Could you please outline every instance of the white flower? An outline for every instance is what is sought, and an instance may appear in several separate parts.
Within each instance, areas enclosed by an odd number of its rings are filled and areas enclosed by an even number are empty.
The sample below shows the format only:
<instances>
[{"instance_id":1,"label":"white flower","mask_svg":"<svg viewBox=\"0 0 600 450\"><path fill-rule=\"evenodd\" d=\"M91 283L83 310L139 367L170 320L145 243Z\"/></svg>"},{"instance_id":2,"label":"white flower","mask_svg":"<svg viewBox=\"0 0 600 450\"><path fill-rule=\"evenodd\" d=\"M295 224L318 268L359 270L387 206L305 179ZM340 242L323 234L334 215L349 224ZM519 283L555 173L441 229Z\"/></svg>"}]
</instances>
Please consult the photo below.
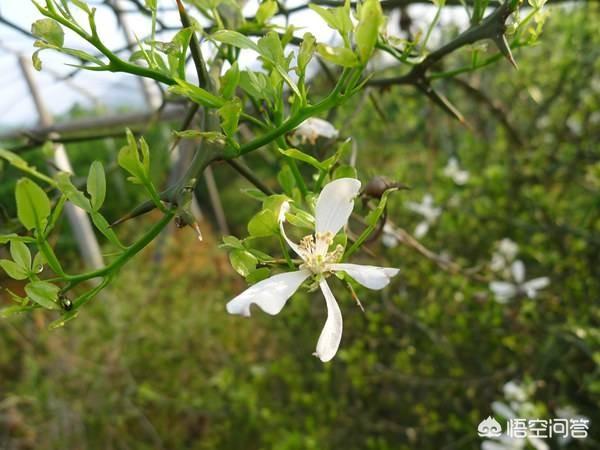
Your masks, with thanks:
<instances>
[{"instance_id":1,"label":"white flower","mask_svg":"<svg viewBox=\"0 0 600 450\"><path fill-rule=\"evenodd\" d=\"M490 290L495 294L496 301L500 303L506 303L511 299L519 295L523 294L532 299L537 296L537 291L544 288L550 284L549 277L544 277L536 278L525 282L525 267L522 261L518 260L511 265L512 275L514 282L496 281L491 282L489 286Z\"/></svg>"},{"instance_id":2,"label":"white flower","mask_svg":"<svg viewBox=\"0 0 600 450\"><path fill-rule=\"evenodd\" d=\"M527 393L521 384L511 380L511 381L507 382L503 387L503 391L504 395L507 400L512 401L525 402L528 397Z\"/></svg>"},{"instance_id":3,"label":"white flower","mask_svg":"<svg viewBox=\"0 0 600 450\"><path fill-rule=\"evenodd\" d=\"M407 208L416 213L422 216L425 219L416 226L414 234L418 238L422 238L428 231L430 227L437 219L442 212L441 208L434 206L433 197L429 194L425 194L421 203L407 202Z\"/></svg>"},{"instance_id":4,"label":"white flower","mask_svg":"<svg viewBox=\"0 0 600 450\"><path fill-rule=\"evenodd\" d=\"M516 256L519 250L518 244L508 238L503 238L498 245L499 252L508 260L512 261Z\"/></svg>"},{"instance_id":5,"label":"white flower","mask_svg":"<svg viewBox=\"0 0 600 450\"><path fill-rule=\"evenodd\" d=\"M515 258L518 253L519 249L518 245L515 242L508 238L504 238L497 243L497 250L492 254L492 258L490 265L491 270L497 272L505 272L509 265ZM506 278L511 274L505 273Z\"/></svg>"},{"instance_id":6,"label":"white flower","mask_svg":"<svg viewBox=\"0 0 600 450\"><path fill-rule=\"evenodd\" d=\"M328 316L318 341L315 354L324 362L331 360L336 353L341 340L343 323L340 309L326 281L326 277L334 272L342 271L364 286L371 289L381 289L388 285L391 278L398 273L399 269L344 263L337 263L343 255L344 248L340 245L333 249L330 248L335 236L346 224L353 210L354 200L360 189L360 181L350 178L343 178L331 182L324 187L316 202L315 233L304 237L297 245L286 236L283 225L289 206L287 202L283 203L279 214L280 230L287 243L300 257L303 262L299 270L275 275L254 285L227 303L227 311L232 314L250 315L250 307L253 303L269 314L275 315L279 313L287 301L309 276L315 278L325 297Z\"/></svg>"},{"instance_id":7,"label":"white flower","mask_svg":"<svg viewBox=\"0 0 600 450\"><path fill-rule=\"evenodd\" d=\"M500 401L494 401L492 404L492 409L497 415L509 420L531 416L533 406L529 399L529 392L533 386L515 381L510 381L503 385L503 391L505 399L508 403ZM543 441L534 436L528 436L525 438L520 438L509 436L505 433L498 437L483 441L481 447L482 450L520 450L526 448L527 444L537 450L549 450L549 446Z\"/></svg>"},{"instance_id":8,"label":"white flower","mask_svg":"<svg viewBox=\"0 0 600 450\"><path fill-rule=\"evenodd\" d=\"M460 186L465 185L468 181L470 175L468 171L460 169L458 161L455 157L451 157L448 161L446 166L443 170L443 174L448 177L452 179L454 183Z\"/></svg>"},{"instance_id":9,"label":"white flower","mask_svg":"<svg viewBox=\"0 0 600 450\"><path fill-rule=\"evenodd\" d=\"M297 145L309 143L313 145L317 142L318 138L321 137L328 139L336 139L339 135L338 130L328 121L318 118L309 118L300 124L293 132L291 136L291 141L293 145Z\"/></svg>"}]
</instances>

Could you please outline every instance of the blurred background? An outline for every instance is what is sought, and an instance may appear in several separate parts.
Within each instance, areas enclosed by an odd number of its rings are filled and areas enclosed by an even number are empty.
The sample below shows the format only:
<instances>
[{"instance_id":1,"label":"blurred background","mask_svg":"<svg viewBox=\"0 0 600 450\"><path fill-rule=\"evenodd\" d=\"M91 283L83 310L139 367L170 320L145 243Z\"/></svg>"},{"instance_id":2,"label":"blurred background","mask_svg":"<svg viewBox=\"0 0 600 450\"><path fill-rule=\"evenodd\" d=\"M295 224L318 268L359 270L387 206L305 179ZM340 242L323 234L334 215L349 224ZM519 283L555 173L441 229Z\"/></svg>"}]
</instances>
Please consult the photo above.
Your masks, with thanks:
<instances>
[{"instance_id":1,"label":"blurred background","mask_svg":"<svg viewBox=\"0 0 600 450\"><path fill-rule=\"evenodd\" d=\"M199 243L191 229L171 230L123 269L117 281L62 329L47 330L53 317L43 312L0 319L0 449L416 449L600 448L600 42L600 8L597 2L553 2L539 44L514 51L518 72L503 59L477 72L439 81L435 86L462 112L465 124L455 120L411 87L372 88L328 116L343 137L353 137L355 163L362 182L382 175L411 187L390 197L387 228L355 260L402 269L400 275L382 292L359 290L364 314L344 288L334 289L346 321L340 352L330 364L311 356L326 315L320 295L297 294L276 318L256 311L250 319L226 315L224 304L247 285L231 268L225 251L217 247L223 235L246 236L245 223L261 206L239 191L252 186L225 165L213 165L213 188L202 182L198 194L205 240ZM166 185L171 129L179 125L177 103L161 121L149 113L157 86L145 87L132 77L79 71L63 64L74 61L43 53L44 70L33 77L56 124L79 124L122 115L150 141L156 184ZM49 157L30 134L40 121L18 55L31 56L33 40L26 34L37 13L28 2L0 1L0 147L14 150L41 168ZM124 123L94 127L97 137L66 145L75 176L84 177L91 162L100 158L108 169L108 198L102 213L114 221L143 199L143 191L128 183L116 164ZM518 448L479 439L476 426L489 415L507 418L511 412L517 417L590 419L588 439L528 441ZM108 2L97 2L102 29L112 48L127 47L123 25L143 36L150 23L133 2L123 2L120 24ZM511 279L511 264L518 259L526 269L526 280L547 276L549 285L529 296L504 299L490 288L490 282ZM0 233L11 230L15 210L13 191L19 173L6 165L0 166ZM435 8L418 4L390 12L390 26L417 34L435 13ZM78 270L84 265L66 219L62 221L54 245L64 264ZM244 160L269 186L276 187L278 169L273 156L264 150ZM432 42L445 42L465 26L464 8L446 10ZM158 217L150 215L119 227L126 242ZM295 18L327 41L329 31L305 11ZM443 62L450 69L469 62L472 50L464 49ZM329 79L315 67L313 91L328 89ZM398 70L381 58L378 76L395 75ZM0 286L18 293L23 287L1 274ZM177 27L177 15L165 6L164 21ZM80 137L87 129L82 126L62 135ZM0 307L11 304L5 290L1 290ZM420 238L407 241L404 231Z\"/></svg>"}]
</instances>

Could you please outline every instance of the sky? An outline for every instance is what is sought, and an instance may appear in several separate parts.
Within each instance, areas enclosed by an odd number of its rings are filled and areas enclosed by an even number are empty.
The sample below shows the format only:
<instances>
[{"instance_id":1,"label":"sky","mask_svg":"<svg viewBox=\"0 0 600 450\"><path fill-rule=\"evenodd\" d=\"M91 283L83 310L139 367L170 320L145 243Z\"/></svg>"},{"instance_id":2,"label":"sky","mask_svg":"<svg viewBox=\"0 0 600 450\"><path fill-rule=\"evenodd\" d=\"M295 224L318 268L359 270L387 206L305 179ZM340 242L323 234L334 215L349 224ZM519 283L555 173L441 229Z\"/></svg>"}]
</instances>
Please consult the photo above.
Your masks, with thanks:
<instances>
[{"instance_id":1,"label":"sky","mask_svg":"<svg viewBox=\"0 0 600 450\"><path fill-rule=\"evenodd\" d=\"M71 73L73 69L65 64L75 61L52 51L44 51L41 55L43 70L34 74L48 110L55 116L66 114L76 104L87 108L96 105L106 106L109 110L125 104L132 109L146 110L140 83L133 77L126 74L80 71L66 82L64 75ZM19 55L23 55L29 60L34 50L32 39L0 23L0 130L37 125L38 117L18 62ZM88 4L97 6L97 24L103 42L110 48L119 48L126 45L125 32L119 27L113 12L99 0L88 0ZM29 0L0 0L0 14L7 19L28 31L34 21L42 17ZM297 35L310 31L316 36L319 42L332 42L335 38L333 31L311 10L304 10L292 16L291 20L298 26L305 27ZM126 19L136 35L143 36L149 34L151 22L148 18L136 12L132 12L132 7L128 5ZM65 38L65 46L90 50L80 38L67 31ZM179 25L179 19L176 11L167 11L160 16L168 24ZM434 8L420 7L419 18L424 21L433 16ZM253 15L257 7L257 0L249 0L244 9L245 16ZM241 60L241 66L255 64L256 56L250 53L244 53ZM159 0L159 6L168 6L174 3L170 0ZM287 1L288 8L304 1L300 0ZM172 33L168 32L157 38L168 41Z\"/></svg>"}]
</instances>

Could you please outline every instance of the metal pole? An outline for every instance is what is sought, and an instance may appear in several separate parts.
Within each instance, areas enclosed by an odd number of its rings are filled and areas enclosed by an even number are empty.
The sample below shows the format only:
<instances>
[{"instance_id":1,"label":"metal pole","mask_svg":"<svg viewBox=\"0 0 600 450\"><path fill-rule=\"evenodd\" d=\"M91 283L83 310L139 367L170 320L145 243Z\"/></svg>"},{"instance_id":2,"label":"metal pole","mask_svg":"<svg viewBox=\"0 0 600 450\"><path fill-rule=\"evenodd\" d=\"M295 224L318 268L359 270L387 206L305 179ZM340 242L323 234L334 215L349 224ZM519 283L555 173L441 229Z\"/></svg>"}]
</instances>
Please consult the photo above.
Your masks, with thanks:
<instances>
[{"instance_id":1,"label":"metal pole","mask_svg":"<svg viewBox=\"0 0 600 450\"><path fill-rule=\"evenodd\" d=\"M104 266L102 255L91 224L86 212L71 203L67 203L64 207L78 246L85 264L88 268L97 269ZM29 59L23 56L19 56L19 63L37 110L40 120L42 126L47 127L51 125L53 121L52 117L46 108L41 95L34 78L31 64ZM60 144L54 145L54 164L59 170L72 173L73 171L64 146Z\"/></svg>"}]
</instances>

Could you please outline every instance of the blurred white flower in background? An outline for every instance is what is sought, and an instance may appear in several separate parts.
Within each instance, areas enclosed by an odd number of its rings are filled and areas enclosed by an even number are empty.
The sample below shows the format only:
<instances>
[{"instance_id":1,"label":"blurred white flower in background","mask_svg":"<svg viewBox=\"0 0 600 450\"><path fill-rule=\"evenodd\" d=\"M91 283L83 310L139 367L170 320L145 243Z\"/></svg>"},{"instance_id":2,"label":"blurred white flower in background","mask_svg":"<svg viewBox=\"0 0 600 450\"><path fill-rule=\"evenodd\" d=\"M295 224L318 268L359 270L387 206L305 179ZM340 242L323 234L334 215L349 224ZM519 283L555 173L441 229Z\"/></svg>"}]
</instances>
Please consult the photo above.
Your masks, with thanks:
<instances>
[{"instance_id":1,"label":"blurred white flower in background","mask_svg":"<svg viewBox=\"0 0 600 450\"><path fill-rule=\"evenodd\" d=\"M415 238L421 238L426 235L431 225L432 225L436 222L442 211L442 208L434 206L433 197L429 194L425 194L421 203L411 202L407 202L406 205L408 209L422 216L424 220L417 225L414 232Z\"/></svg>"},{"instance_id":2,"label":"blurred white flower in background","mask_svg":"<svg viewBox=\"0 0 600 450\"><path fill-rule=\"evenodd\" d=\"M339 132L330 122L319 118L309 118L300 124L292 133L290 137L290 142L294 145L300 145L308 143L314 146L319 138L332 139L337 139Z\"/></svg>"},{"instance_id":3,"label":"blurred white flower in background","mask_svg":"<svg viewBox=\"0 0 600 450\"><path fill-rule=\"evenodd\" d=\"M566 406L556 408L555 412L557 417L561 419L568 419L566 420L575 419L581 419L589 422L590 420L589 418L583 415L579 414L575 408L570 405L564 405ZM560 446L564 446L568 445L573 438L569 435L567 436L559 436L558 441Z\"/></svg>"},{"instance_id":4,"label":"blurred white flower in background","mask_svg":"<svg viewBox=\"0 0 600 450\"><path fill-rule=\"evenodd\" d=\"M508 302L513 298L519 295L525 295L532 299L536 297L539 290L547 287L550 283L549 277L539 277L525 282L525 267L523 261L517 260L511 266L511 271L513 282L501 281L492 281L489 285L490 290L494 293L496 301L503 304Z\"/></svg>"},{"instance_id":5,"label":"blurred white flower in background","mask_svg":"<svg viewBox=\"0 0 600 450\"><path fill-rule=\"evenodd\" d=\"M494 413L508 420L512 419L533 417L535 414L535 405L530 400L530 396L535 392L535 385L532 383L521 383L512 379L503 386L504 401L494 401L491 406ZM514 438L504 433L499 437L483 441L481 445L481 450L518 450L527 448L528 444L537 450L549 450L549 446L542 440L533 436L527 436L527 438Z\"/></svg>"},{"instance_id":6,"label":"blurred white flower in background","mask_svg":"<svg viewBox=\"0 0 600 450\"><path fill-rule=\"evenodd\" d=\"M510 277L510 266L516 257L519 251L519 247L515 242L508 238L505 238L496 243L496 251L492 254L492 258L490 264L490 269L495 272L502 272L503 277L506 278Z\"/></svg>"},{"instance_id":7,"label":"blurred white flower in background","mask_svg":"<svg viewBox=\"0 0 600 450\"><path fill-rule=\"evenodd\" d=\"M383 228L382 234L381 241L384 246L388 248L394 248L398 246L399 240L392 226L388 223L386 223Z\"/></svg>"},{"instance_id":8,"label":"blurred white flower in background","mask_svg":"<svg viewBox=\"0 0 600 450\"><path fill-rule=\"evenodd\" d=\"M460 186L464 185L468 182L469 178L469 172L460 168L458 160L455 157L451 157L448 161L446 166L443 170L444 175L452 179L454 183Z\"/></svg>"}]
</instances>

